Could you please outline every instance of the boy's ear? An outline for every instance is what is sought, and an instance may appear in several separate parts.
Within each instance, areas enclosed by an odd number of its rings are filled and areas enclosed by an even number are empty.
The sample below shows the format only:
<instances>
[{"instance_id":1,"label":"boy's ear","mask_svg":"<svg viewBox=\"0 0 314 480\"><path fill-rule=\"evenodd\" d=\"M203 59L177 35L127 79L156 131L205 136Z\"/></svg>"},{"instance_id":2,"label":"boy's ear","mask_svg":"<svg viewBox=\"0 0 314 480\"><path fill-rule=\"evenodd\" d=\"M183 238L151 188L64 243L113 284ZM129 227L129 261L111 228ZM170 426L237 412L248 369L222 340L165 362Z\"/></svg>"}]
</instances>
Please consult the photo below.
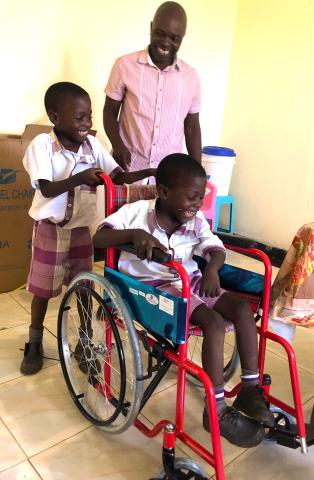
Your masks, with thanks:
<instances>
[{"instance_id":1,"label":"boy's ear","mask_svg":"<svg viewBox=\"0 0 314 480\"><path fill-rule=\"evenodd\" d=\"M58 113L53 111L49 111L47 112L49 120L55 125L58 123L59 117Z\"/></svg>"},{"instance_id":2,"label":"boy's ear","mask_svg":"<svg viewBox=\"0 0 314 480\"><path fill-rule=\"evenodd\" d=\"M157 193L159 197L160 198L164 200L165 199L167 199L169 190L167 186L160 184L157 187Z\"/></svg>"}]
</instances>

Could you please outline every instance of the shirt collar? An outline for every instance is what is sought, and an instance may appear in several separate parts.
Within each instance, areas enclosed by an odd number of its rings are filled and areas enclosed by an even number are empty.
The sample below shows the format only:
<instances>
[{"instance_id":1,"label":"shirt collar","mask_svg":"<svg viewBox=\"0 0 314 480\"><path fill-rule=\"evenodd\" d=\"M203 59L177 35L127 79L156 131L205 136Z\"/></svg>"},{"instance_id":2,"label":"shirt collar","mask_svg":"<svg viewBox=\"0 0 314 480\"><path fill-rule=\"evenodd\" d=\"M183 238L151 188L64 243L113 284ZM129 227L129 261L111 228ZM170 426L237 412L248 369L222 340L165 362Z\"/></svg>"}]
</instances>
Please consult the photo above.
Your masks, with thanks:
<instances>
[{"instance_id":1,"label":"shirt collar","mask_svg":"<svg viewBox=\"0 0 314 480\"><path fill-rule=\"evenodd\" d=\"M191 220L186 223L181 225L174 233L178 235L182 235L194 233L196 237L199 237L202 221L196 214ZM147 217L147 222L151 235L154 231L157 227L160 230L165 231L157 224L156 211L156 203L157 199L149 200L149 205Z\"/></svg>"},{"instance_id":2,"label":"shirt collar","mask_svg":"<svg viewBox=\"0 0 314 480\"><path fill-rule=\"evenodd\" d=\"M79 162L84 163L94 163L93 152L89 141L84 141L81 145L77 153L73 152L71 152L75 155L79 156ZM52 148L53 154L55 154L63 151L67 151L63 145L61 143L58 138L53 129L52 129L50 133L50 135L52 142Z\"/></svg>"},{"instance_id":3,"label":"shirt collar","mask_svg":"<svg viewBox=\"0 0 314 480\"><path fill-rule=\"evenodd\" d=\"M140 52L140 54L138 60L139 63L148 64L159 70L159 69L154 63L151 58L149 54L148 47L146 47L146 49ZM181 68L182 68L180 59L176 56L172 65L169 66L165 69L162 71L169 71L174 69L181 70Z\"/></svg>"}]
</instances>

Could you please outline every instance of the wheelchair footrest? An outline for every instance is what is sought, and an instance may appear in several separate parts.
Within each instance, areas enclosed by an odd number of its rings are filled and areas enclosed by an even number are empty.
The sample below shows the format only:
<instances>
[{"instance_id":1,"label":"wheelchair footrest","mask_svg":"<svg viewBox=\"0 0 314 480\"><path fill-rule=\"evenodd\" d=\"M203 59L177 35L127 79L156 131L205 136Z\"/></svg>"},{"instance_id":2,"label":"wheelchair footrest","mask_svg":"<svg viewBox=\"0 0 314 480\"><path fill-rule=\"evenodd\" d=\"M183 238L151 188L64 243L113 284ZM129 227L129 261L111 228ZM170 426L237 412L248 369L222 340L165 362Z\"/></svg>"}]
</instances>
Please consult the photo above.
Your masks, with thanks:
<instances>
[{"instance_id":1,"label":"wheelchair footrest","mask_svg":"<svg viewBox=\"0 0 314 480\"><path fill-rule=\"evenodd\" d=\"M289 422L284 426L278 424L273 428L269 430L269 432L266 437L267 439L276 441L279 444L291 448L295 449L300 447L301 443L299 437L298 438L297 425L295 424L290 424ZM314 406L313 408L310 422L305 424L306 434L306 441L308 447L314 444Z\"/></svg>"}]
</instances>

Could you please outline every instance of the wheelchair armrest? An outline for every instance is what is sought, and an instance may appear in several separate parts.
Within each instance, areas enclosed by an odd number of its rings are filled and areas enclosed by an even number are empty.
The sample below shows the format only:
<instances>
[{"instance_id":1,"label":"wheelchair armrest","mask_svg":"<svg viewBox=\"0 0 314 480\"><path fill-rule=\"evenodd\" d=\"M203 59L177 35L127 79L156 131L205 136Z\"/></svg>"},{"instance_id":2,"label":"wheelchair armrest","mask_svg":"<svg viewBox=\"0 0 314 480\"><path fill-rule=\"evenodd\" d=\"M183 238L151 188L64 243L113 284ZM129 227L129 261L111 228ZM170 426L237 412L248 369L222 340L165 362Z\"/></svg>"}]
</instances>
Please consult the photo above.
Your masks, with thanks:
<instances>
[{"instance_id":1,"label":"wheelchair armrest","mask_svg":"<svg viewBox=\"0 0 314 480\"><path fill-rule=\"evenodd\" d=\"M226 247L236 247L233 249L240 248L249 249L251 248L260 250L266 254L269 258L273 266L280 267L284 259L287 252L286 250L279 248L270 246L249 238L238 235L218 232L215 232L218 237L222 240ZM257 258L249 253L241 252L243 254L250 257Z\"/></svg>"},{"instance_id":2,"label":"wheelchair armrest","mask_svg":"<svg viewBox=\"0 0 314 480\"><path fill-rule=\"evenodd\" d=\"M153 248L153 252L152 261L153 261L157 263L166 263L172 259L172 255L170 254L165 253L161 250L157 248ZM125 244L117 246L114 248L124 251L126 251L135 255L136 255L136 252L133 244L129 243L130 244Z\"/></svg>"}]
</instances>

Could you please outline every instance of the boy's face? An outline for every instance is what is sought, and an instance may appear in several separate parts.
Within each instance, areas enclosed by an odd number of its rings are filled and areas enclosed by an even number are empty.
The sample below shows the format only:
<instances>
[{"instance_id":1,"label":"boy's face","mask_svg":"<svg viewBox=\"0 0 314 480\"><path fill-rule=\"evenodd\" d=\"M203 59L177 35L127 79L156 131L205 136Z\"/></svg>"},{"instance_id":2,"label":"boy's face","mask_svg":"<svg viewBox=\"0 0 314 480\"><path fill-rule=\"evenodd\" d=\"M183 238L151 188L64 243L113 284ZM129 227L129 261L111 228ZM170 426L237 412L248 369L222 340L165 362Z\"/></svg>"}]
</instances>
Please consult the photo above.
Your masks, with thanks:
<instances>
[{"instance_id":1,"label":"boy's face","mask_svg":"<svg viewBox=\"0 0 314 480\"><path fill-rule=\"evenodd\" d=\"M59 105L57 112L49 112L49 117L55 127L55 131L62 145L69 150L77 151L79 147L86 139L92 125L91 115L92 115L90 99L88 95L81 95L77 96L69 94L65 96L65 97L63 102Z\"/></svg>"},{"instance_id":2,"label":"boy's face","mask_svg":"<svg viewBox=\"0 0 314 480\"><path fill-rule=\"evenodd\" d=\"M176 54L180 47L183 38L185 34L185 23L180 15L173 14L169 15L164 14L155 19L151 24L150 39L149 52L154 63L161 68L165 68L173 63Z\"/></svg>"},{"instance_id":3,"label":"boy's face","mask_svg":"<svg viewBox=\"0 0 314 480\"><path fill-rule=\"evenodd\" d=\"M191 177L188 179L178 179L178 183L172 187L168 187L161 185L158 186L158 191L160 200L160 204L163 212L168 214L172 221L182 224L187 222L193 218L202 205L205 194L207 182L206 178L200 177Z\"/></svg>"}]
</instances>

